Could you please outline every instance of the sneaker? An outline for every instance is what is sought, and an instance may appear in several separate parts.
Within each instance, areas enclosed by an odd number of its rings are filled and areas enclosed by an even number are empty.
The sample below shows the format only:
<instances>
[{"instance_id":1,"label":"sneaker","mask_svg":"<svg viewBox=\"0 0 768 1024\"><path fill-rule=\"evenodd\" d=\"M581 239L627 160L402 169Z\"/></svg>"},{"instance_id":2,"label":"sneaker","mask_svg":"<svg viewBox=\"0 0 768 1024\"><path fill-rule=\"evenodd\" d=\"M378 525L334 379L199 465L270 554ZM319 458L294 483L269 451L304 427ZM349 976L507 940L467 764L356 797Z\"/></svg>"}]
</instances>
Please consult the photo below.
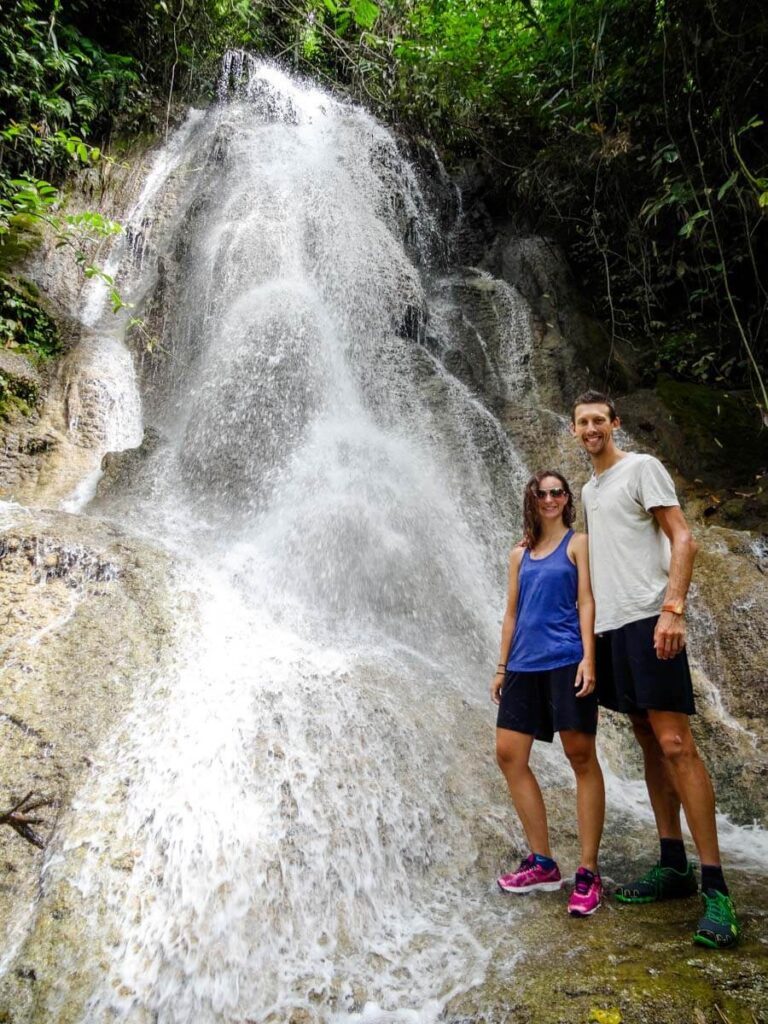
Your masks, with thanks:
<instances>
[{"instance_id":1,"label":"sneaker","mask_svg":"<svg viewBox=\"0 0 768 1024\"><path fill-rule=\"evenodd\" d=\"M663 867L658 863L638 880L619 886L614 895L620 902L636 904L691 896L697 892L697 882L691 865L689 864L685 872L679 872L672 868Z\"/></svg>"},{"instance_id":2,"label":"sneaker","mask_svg":"<svg viewBox=\"0 0 768 1024\"><path fill-rule=\"evenodd\" d=\"M738 942L740 934L740 930L734 907L730 897L716 890L712 889L702 894L704 905L704 913L698 924L697 930L693 938L694 943L716 949L735 946Z\"/></svg>"},{"instance_id":3,"label":"sneaker","mask_svg":"<svg viewBox=\"0 0 768 1024\"><path fill-rule=\"evenodd\" d=\"M505 892L525 893L533 891L555 891L561 889L562 881L560 873L556 864L551 869L546 869L537 862L533 853L522 861L519 868L515 873L501 875L497 880L498 886Z\"/></svg>"},{"instance_id":4,"label":"sneaker","mask_svg":"<svg viewBox=\"0 0 768 1024\"><path fill-rule=\"evenodd\" d=\"M568 912L571 916L578 917L591 916L600 906L602 895L602 882L600 876L581 866L576 872L575 885L568 902Z\"/></svg>"}]
</instances>

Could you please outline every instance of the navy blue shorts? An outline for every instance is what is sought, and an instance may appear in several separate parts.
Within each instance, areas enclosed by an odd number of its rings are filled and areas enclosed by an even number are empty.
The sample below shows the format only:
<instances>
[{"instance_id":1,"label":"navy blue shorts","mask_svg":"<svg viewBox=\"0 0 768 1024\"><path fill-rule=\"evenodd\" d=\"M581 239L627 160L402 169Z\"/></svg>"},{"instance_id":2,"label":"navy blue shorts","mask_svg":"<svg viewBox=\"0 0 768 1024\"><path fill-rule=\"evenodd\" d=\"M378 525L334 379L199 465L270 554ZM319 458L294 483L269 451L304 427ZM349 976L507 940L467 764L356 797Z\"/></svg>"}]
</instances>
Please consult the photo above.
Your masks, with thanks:
<instances>
[{"instance_id":1,"label":"navy blue shorts","mask_svg":"<svg viewBox=\"0 0 768 1024\"><path fill-rule=\"evenodd\" d=\"M585 697L576 697L575 684L578 662L564 667L536 672L506 671L497 718L497 728L507 729L534 736L538 740L552 742L554 733L566 730L572 730L594 735L597 729L598 707L595 692Z\"/></svg>"},{"instance_id":2,"label":"navy blue shorts","mask_svg":"<svg viewBox=\"0 0 768 1024\"><path fill-rule=\"evenodd\" d=\"M598 700L602 706L616 711L644 716L649 709L695 714L695 705L690 670L685 649L673 658L664 660L658 658L653 645L653 635L658 616L652 616L604 633L596 637L596 667Z\"/></svg>"}]
</instances>

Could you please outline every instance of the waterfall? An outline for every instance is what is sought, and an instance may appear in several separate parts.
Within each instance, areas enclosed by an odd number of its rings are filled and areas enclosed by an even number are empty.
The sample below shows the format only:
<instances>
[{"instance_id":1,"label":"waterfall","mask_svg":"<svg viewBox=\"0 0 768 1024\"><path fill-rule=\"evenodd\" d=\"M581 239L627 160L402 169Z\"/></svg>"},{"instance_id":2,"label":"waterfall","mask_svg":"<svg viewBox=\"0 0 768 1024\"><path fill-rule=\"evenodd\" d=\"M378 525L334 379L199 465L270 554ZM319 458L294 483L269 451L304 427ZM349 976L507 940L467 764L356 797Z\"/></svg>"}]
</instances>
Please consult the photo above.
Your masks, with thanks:
<instances>
[{"instance_id":1,"label":"waterfall","mask_svg":"<svg viewBox=\"0 0 768 1024\"><path fill-rule=\"evenodd\" d=\"M37 997L37 1019L136 1024L431 1024L461 992L508 979L521 950L514 923L523 910L495 892L494 869L514 861L522 837L492 759L494 715L486 692L497 654L506 565L527 470L491 411L441 360L462 320L438 227L415 172L391 134L366 112L240 53L225 58L219 103L187 120L159 157L111 267L156 342L139 356L140 411L158 442L112 491L101 492L88 509L160 544L174 555L177 629L172 670L141 681L130 714L94 759L93 771L60 823L44 863L40 915L64 888L80 895L56 947L56 979ZM498 315L508 327L493 361L504 397L532 395L530 318L512 287L503 288ZM537 749L537 773L547 783L570 786L570 773L559 749ZM101 297L88 299L87 319L98 323Z\"/></svg>"},{"instance_id":2,"label":"waterfall","mask_svg":"<svg viewBox=\"0 0 768 1024\"><path fill-rule=\"evenodd\" d=\"M450 998L484 979L493 953L500 969L518 954L508 942L509 906L483 907L494 877L477 862L511 843L509 815L490 755L493 733L486 677L495 658L508 548L525 469L494 417L468 388L450 374L424 336L430 301L446 309L442 241L414 171L392 135L364 111L290 79L270 65L231 56L225 64L236 94L187 122L158 161L111 268L159 344L140 358L144 422L160 439L129 487L101 496L91 508L162 544L177 556L179 623L174 672L146 682L61 826L44 868L44 891L72 884L83 896L76 944L58 950L61 981L46 1003L51 1015L77 990L82 1021L244 1022L251 1021L434 1020ZM87 318L98 321L98 296L90 296Z\"/></svg>"}]
</instances>

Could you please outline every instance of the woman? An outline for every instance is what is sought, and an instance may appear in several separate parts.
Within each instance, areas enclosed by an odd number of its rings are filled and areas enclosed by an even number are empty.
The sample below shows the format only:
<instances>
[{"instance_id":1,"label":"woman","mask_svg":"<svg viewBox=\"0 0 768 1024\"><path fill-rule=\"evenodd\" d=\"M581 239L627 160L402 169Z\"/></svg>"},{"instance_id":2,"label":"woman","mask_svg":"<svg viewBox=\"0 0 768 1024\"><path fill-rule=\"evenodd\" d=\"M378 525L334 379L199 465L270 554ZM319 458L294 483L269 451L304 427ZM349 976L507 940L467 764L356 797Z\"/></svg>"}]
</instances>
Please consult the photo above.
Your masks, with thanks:
<instances>
[{"instance_id":1,"label":"woman","mask_svg":"<svg viewBox=\"0 0 768 1024\"><path fill-rule=\"evenodd\" d=\"M546 811L540 788L528 764L534 738L551 743L555 731L559 732L564 750L575 773L581 861L567 909L572 916L589 916L598 908L603 891L597 861L604 816L604 784L595 749L597 718L594 661L594 605L589 576L587 537L570 529L575 516L570 488L563 475L547 470L535 474L526 486L524 496L524 544L514 549L510 557L508 600L503 623L499 664L491 686L491 699L499 706L496 737L497 761L505 777L531 851L515 872L501 876L497 882L504 891L520 893L561 888L561 874L550 850Z\"/></svg>"}]
</instances>

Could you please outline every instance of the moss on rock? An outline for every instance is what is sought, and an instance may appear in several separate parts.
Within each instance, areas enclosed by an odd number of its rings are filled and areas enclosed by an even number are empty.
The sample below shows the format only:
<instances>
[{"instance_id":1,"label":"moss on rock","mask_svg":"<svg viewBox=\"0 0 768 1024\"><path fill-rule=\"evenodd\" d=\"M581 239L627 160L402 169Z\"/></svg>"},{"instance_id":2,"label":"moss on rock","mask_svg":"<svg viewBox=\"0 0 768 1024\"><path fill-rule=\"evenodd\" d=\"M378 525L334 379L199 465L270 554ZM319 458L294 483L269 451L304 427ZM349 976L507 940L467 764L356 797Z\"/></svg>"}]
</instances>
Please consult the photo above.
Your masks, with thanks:
<instances>
[{"instance_id":1,"label":"moss on rock","mask_svg":"<svg viewBox=\"0 0 768 1024\"><path fill-rule=\"evenodd\" d=\"M667 377L660 377L656 387L657 393L670 413L682 436L678 460L682 471L689 475L738 484L750 480L768 465L768 431L763 427L753 398L750 393L717 390L705 385L673 380Z\"/></svg>"},{"instance_id":2,"label":"moss on rock","mask_svg":"<svg viewBox=\"0 0 768 1024\"><path fill-rule=\"evenodd\" d=\"M624 1024L763 1024L768 1001L765 915L749 910L763 901L765 892L745 873L731 872L744 931L742 945L731 951L712 951L693 945L690 939L701 909L698 898L637 907L623 907L608 897L593 918L572 920L565 913L565 894L517 897L513 910L523 903L524 916L514 918L514 931L528 951L509 974L454 1000L445 1019L456 1024L588 1024L592 1009L618 1010Z\"/></svg>"}]
</instances>

